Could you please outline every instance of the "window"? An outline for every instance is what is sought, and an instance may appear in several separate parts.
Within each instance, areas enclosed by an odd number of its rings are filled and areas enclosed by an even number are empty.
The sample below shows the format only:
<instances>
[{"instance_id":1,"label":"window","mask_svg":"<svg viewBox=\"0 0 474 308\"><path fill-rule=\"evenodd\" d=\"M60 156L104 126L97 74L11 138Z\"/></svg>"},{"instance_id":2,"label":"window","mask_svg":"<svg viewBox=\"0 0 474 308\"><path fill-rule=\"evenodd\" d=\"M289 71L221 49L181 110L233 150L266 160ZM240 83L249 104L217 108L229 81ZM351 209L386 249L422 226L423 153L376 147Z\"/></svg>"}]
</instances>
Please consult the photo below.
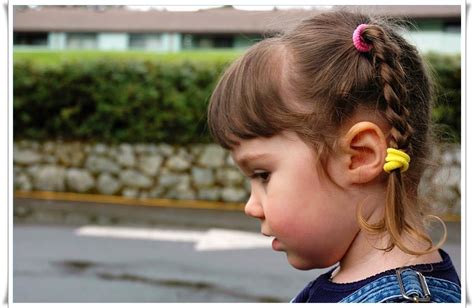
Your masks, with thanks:
<instances>
[{"instance_id":1,"label":"window","mask_svg":"<svg viewBox=\"0 0 474 308\"><path fill-rule=\"evenodd\" d=\"M46 32L15 32L14 35L13 41L14 45L21 45L42 46L47 46L48 42L48 33Z\"/></svg>"},{"instance_id":2,"label":"window","mask_svg":"<svg viewBox=\"0 0 474 308\"><path fill-rule=\"evenodd\" d=\"M213 44L215 48L231 48L233 45L233 37L227 36L218 36L213 38Z\"/></svg>"},{"instance_id":3,"label":"window","mask_svg":"<svg viewBox=\"0 0 474 308\"><path fill-rule=\"evenodd\" d=\"M147 34L133 33L129 35L129 45L130 49L145 50L155 50L162 49L163 47L162 37L161 34Z\"/></svg>"},{"instance_id":4,"label":"window","mask_svg":"<svg viewBox=\"0 0 474 308\"><path fill-rule=\"evenodd\" d=\"M95 33L67 33L66 45L68 49L96 49L97 47L97 34Z\"/></svg>"},{"instance_id":5,"label":"window","mask_svg":"<svg viewBox=\"0 0 474 308\"><path fill-rule=\"evenodd\" d=\"M227 35L214 35L196 34L198 35L190 34L184 34L182 41L184 49L200 49L223 48L230 48L234 47L234 35L231 34Z\"/></svg>"},{"instance_id":6,"label":"window","mask_svg":"<svg viewBox=\"0 0 474 308\"><path fill-rule=\"evenodd\" d=\"M461 31L461 26L460 21L454 21L450 22L445 22L443 25L443 29L445 32L456 33L460 33Z\"/></svg>"}]
</instances>

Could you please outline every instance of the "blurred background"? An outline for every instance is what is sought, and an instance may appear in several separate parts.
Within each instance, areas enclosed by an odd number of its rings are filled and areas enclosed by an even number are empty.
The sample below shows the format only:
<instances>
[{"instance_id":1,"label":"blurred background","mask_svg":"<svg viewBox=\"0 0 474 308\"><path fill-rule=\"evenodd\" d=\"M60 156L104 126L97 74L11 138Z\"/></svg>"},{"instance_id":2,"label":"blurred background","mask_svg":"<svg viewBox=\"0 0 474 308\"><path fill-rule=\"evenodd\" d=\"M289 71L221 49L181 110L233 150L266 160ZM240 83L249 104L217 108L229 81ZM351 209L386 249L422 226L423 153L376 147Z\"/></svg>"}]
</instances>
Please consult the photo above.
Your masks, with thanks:
<instances>
[{"instance_id":1,"label":"blurred background","mask_svg":"<svg viewBox=\"0 0 474 308\"><path fill-rule=\"evenodd\" d=\"M272 252L269 240L260 235L259 222L244 216L243 206L249 194L249 185L237 169L227 152L211 142L206 126L206 107L213 88L223 70L252 44L272 35L327 7L246 7L220 6L216 7L50 6L14 6L13 33L14 159L13 302L287 302L311 280L325 270L297 271L288 264L285 255ZM429 65L436 84L434 116L436 145L432 159L437 165L424 174L420 192L448 225L448 240L444 248L450 253L459 274L461 270L460 182L461 166L460 148L461 94L461 6L357 6L363 11L405 19L403 35L417 46ZM436 226L433 231L435 239L439 236Z\"/></svg>"}]
</instances>

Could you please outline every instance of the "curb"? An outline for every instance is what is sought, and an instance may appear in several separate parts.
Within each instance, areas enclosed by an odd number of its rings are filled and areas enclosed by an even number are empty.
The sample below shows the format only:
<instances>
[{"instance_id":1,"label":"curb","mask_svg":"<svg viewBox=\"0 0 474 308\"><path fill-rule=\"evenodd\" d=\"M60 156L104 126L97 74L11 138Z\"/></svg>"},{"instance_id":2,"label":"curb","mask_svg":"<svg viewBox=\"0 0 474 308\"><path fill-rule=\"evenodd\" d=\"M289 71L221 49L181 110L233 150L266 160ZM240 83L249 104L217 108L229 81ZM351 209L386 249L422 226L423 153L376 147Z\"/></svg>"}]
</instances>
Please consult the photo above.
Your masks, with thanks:
<instances>
[{"instance_id":1,"label":"curb","mask_svg":"<svg viewBox=\"0 0 474 308\"><path fill-rule=\"evenodd\" d=\"M135 199L117 196L41 191L14 191L14 205L13 209L14 223L66 225L73 225L77 226L86 224L105 225L162 226L191 228L191 229L228 228L239 230L257 232L260 228L258 221L248 218L244 212L244 204L236 203L215 202L187 200L151 199Z\"/></svg>"},{"instance_id":2,"label":"curb","mask_svg":"<svg viewBox=\"0 0 474 308\"><path fill-rule=\"evenodd\" d=\"M52 200L57 201L63 201L82 202L108 204L135 206L160 207L169 208L195 209L212 210L235 211L243 211L245 205L241 203L232 203L212 201L190 200L157 199L139 199L117 196L94 194L86 194L63 192L37 191L15 191L14 198L25 199Z\"/></svg>"}]
</instances>

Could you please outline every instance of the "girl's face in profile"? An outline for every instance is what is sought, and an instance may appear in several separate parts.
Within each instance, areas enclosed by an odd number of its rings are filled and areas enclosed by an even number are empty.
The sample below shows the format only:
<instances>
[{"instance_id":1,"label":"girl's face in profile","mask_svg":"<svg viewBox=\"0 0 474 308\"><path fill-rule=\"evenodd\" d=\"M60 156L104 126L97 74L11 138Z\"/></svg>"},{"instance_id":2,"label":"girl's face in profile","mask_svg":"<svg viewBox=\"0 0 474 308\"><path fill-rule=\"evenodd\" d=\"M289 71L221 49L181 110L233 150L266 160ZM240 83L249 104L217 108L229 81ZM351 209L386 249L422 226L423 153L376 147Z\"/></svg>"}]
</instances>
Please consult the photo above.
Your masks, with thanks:
<instances>
[{"instance_id":1,"label":"girl's face in profile","mask_svg":"<svg viewBox=\"0 0 474 308\"><path fill-rule=\"evenodd\" d=\"M359 228L355 218L355 211L354 202L346 192L327 178L323 171L318 171L314 151L293 132L285 132L270 138L258 138L247 140L239 140L239 144L232 150L233 158L241 170L251 180L251 195L245 207L246 214L261 221L261 233L275 238L272 244L273 250L286 252L289 263L296 268L301 269L323 268L332 265L340 260L349 247ZM337 157L329 157L328 165L338 164ZM329 166L328 171L335 166Z\"/></svg>"}]
</instances>

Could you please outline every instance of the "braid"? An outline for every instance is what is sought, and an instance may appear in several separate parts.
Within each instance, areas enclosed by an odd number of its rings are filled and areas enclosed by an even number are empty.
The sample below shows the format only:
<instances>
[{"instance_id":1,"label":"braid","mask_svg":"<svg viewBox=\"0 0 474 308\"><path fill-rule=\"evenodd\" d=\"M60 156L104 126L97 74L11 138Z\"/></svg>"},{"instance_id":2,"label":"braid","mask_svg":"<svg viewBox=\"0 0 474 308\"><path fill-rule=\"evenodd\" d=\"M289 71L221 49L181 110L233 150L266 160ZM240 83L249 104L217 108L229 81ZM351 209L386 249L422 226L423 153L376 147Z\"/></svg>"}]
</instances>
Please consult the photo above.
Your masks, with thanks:
<instances>
[{"instance_id":1,"label":"braid","mask_svg":"<svg viewBox=\"0 0 474 308\"><path fill-rule=\"evenodd\" d=\"M400 63L401 51L400 47L390 39L384 30L380 26L372 25L364 32L364 38L373 43L373 65L378 75L379 84L382 90L385 103L385 112L387 120L392 126L391 134L393 139L389 143L390 147L404 150L407 154L411 154L410 140L413 133L413 129L407 120L409 117L409 111L404 105L407 96L407 92L404 85L405 81L405 73Z\"/></svg>"},{"instance_id":2,"label":"braid","mask_svg":"<svg viewBox=\"0 0 474 308\"><path fill-rule=\"evenodd\" d=\"M362 34L364 39L373 45L371 52L373 66L377 75L376 80L382 92L377 102L377 108L384 111L385 116L391 127L391 137L389 141L389 147L402 150L407 154L412 155L411 140L414 130L409 122L410 112L405 106L407 98L407 91L405 86L406 80L405 72L401 64L401 49L398 43L393 40L381 26L372 24L367 27ZM417 231L410 223L407 216L410 214L407 208L408 199L405 184L400 169L391 172L388 180L386 202L384 218L379 222L373 225L363 224L367 229L374 231L386 230L390 236L390 241L384 250L389 251L396 246L406 253L417 255L423 254L428 251L414 251L403 244L402 235L405 231L408 235L424 240L428 245L428 250L433 248L432 241L427 234Z\"/></svg>"}]
</instances>

